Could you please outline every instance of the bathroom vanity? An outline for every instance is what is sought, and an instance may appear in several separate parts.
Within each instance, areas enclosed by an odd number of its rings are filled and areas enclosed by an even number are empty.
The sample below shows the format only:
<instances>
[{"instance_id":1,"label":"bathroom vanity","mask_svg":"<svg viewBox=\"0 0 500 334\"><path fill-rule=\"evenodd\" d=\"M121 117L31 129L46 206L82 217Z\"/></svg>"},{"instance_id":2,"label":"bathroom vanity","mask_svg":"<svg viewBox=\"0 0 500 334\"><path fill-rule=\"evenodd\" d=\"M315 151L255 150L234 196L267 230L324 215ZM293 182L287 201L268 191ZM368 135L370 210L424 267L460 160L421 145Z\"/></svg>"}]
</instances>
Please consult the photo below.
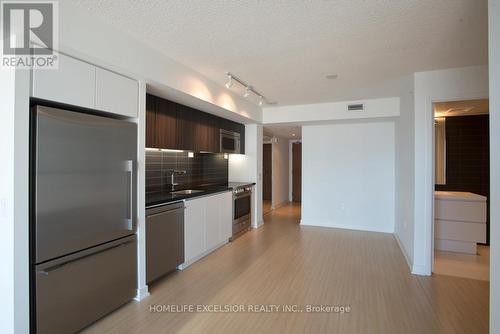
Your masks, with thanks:
<instances>
[{"instance_id":1,"label":"bathroom vanity","mask_svg":"<svg viewBox=\"0 0 500 334\"><path fill-rule=\"evenodd\" d=\"M486 243L487 199L487 197L468 192L435 191L435 223L434 227L435 243L434 245L436 250L450 251L464 253L473 254L477 254L477 243Z\"/></svg>"}]
</instances>

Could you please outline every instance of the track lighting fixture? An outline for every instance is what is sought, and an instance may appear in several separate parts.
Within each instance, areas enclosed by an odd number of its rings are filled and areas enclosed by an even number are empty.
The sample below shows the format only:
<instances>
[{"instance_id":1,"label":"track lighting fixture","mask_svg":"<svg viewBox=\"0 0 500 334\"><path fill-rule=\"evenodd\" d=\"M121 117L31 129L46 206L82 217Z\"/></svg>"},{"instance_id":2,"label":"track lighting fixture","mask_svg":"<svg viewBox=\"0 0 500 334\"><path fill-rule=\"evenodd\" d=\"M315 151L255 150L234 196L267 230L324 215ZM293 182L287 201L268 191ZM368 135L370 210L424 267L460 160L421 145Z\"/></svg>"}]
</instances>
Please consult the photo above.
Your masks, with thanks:
<instances>
[{"instance_id":1,"label":"track lighting fixture","mask_svg":"<svg viewBox=\"0 0 500 334\"><path fill-rule=\"evenodd\" d=\"M243 95L245 98L249 97L251 92L252 93L254 94L259 98L258 105L261 106L265 103L268 104L276 104L276 102L271 102L263 95L255 89L254 90L253 86L249 85L236 76L229 72L226 72L226 73L228 80L225 85L225 87L229 89L233 84L233 80L241 85L245 87L245 91Z\"/></svg>"}]
</instances>

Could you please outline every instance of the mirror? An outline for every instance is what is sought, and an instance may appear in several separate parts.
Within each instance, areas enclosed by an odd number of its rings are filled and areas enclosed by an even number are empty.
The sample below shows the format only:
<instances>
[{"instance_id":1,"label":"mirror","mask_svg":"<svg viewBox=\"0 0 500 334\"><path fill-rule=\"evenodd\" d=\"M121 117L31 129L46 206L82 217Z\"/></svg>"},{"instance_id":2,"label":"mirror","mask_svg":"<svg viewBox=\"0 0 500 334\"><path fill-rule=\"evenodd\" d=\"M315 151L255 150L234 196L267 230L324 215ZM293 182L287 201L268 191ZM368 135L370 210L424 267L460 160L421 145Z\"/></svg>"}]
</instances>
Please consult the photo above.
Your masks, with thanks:
<instances>
[{"instance_id":1,"label":"mirror","mask_svg":"<svg viewBox=\"0 0 500 334\"><path fill-rule=\"evenodd\" d=\"M446 185L446 118L442 117L437 117L434 122L435 138L435 184L440 185Z\"/></svg>"}]
</instances>

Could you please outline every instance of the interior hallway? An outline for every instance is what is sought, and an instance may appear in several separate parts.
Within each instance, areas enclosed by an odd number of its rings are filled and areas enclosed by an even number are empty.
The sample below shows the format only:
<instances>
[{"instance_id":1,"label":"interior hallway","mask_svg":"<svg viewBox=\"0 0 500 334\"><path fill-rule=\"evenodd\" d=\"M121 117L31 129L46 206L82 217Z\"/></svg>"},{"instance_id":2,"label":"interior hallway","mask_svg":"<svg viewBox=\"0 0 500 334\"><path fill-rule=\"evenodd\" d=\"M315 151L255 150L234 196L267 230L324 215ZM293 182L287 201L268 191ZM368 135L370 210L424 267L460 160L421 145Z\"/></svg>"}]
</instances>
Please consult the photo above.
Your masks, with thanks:
<instances>
[{"instance_id":1,"label":"interior hallway","mask_svg":"<svg viewBox=\"0 0 500 334\"><path fill-rule=\"evenodd\" d=\"M131 302L86 330L86 333L272 333L488 333L488 282L440 275L430 277L412 276L401 252L392 234L300 226L300 206L291 204L280 208L265 217L265 226L251 231L184 270L176 273L150 287L151 295L140 303ZM300 304L347 305L352 308L349 314L325 313L150 313L149 306L160 304L168 305L199 304Z\"/></svg>"},{"instance_id":2,"label":"interior hallway","mask_svg":"<svg viewBox=\"0 0 500 334\"><path fill-rule=\"evenodd\" d=\"M262 209L263 211L263 215L265 215L271 212L272 210L272 202L269 200L263 200L263 205Z\"/></svg>"}]
</instances>

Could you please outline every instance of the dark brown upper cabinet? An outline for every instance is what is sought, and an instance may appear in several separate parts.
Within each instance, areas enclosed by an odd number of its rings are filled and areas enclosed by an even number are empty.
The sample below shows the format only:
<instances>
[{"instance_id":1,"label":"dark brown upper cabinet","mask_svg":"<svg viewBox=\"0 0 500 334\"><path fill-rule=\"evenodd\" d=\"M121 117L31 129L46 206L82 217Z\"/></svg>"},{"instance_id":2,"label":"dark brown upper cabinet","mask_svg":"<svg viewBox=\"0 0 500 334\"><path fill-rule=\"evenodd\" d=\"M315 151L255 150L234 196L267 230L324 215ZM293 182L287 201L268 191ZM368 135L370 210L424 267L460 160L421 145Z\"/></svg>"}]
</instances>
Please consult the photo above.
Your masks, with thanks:
<instances>
[{"instance_id":1,"label":"dark brown upper cabinet","mask_svg":"<svg viewBox=\"0 0 500 334\"><path fill-rule=\"evenodd\" d=\"M245 129L244 125L219 117L212 115L190 107L148 94L146 101L146 147L184 150L213 152L215 153L220 152L220 129L232 131L240 133L241 139L240 145L242 154L244 154L245 146Z\"/></svg>"},{"instance_id":2,"label":"dark brown upper cabinet","mask_svg":"<svg viewBox=\"0 0 500 334\"><path fill-rule=\"evenodd\" d=\"M156 99L149 98L149 95L146 101L146 147L151 148L158 148L157 138L156 123L157 123L156 116Z\"/></svg>"}]
</instances>

